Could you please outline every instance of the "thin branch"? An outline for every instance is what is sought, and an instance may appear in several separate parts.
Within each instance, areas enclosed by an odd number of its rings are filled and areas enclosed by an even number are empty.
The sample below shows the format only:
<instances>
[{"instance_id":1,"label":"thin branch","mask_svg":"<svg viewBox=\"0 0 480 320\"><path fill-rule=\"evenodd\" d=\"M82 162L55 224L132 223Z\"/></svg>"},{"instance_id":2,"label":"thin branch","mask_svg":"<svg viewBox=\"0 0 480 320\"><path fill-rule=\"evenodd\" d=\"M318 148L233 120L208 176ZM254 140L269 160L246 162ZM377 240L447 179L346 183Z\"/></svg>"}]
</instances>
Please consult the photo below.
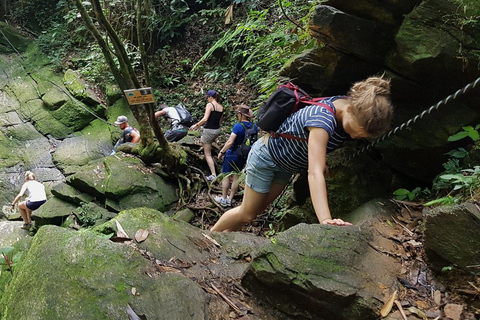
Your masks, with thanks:
<instances>
[{"instance_id":1,"label":"thin branch","mask_svg":"<svg viewBox=\"0 0 480 320\"><path fill-rule=\"evenodd\" d=\"M300 24L289 17L286 13L283 6L282 0L278 0L279 5L283 14L287 20L288 20L294 24L303 31L305 32L306 31Z\"/></svg>"}]
</instances>

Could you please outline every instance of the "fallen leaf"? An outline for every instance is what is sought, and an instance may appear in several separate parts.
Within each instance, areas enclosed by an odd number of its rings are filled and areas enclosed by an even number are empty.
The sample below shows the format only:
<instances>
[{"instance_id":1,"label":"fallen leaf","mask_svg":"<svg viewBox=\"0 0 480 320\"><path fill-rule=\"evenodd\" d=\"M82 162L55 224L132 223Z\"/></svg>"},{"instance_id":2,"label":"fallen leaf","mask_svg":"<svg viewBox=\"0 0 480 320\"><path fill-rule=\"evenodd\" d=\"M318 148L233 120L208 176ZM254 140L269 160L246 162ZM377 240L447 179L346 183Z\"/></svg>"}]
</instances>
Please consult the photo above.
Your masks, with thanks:
<instances>
[{"instance_id":1,"label":"fallen leaf","mask_svg":"<svg viewBox=\"0 0 480 320\"><path fill-rule=\"evenodd\" d=\"M225 13L225 25L228 25L232 23L233 17L233 10L234 4L232 3L227 9Z\"/></svg>"},{"instance_id":2,"label":"fallen leaf","mask_svg":"<svg viewBox=\"0 0 480 320\"><path fill-rule=\"evenodd\" d=\"M131 290L132 295L134 295L134 297L137 293L137 291L135 287L132 287Z\"/></svg>"},{"instance_id":3,"label":"fallen leaf","mask_svg":"<svg viewBox=\"0 0 480 320\"><path fill-rule=\"evenodd\" d=\"M117 232L117 237L126 238L130 238L126 233L121 225L118 221L119 220L116 220Z\"/></svg>"},{"instance_id":4,"label":"fallen leaf","mask_svg":"<svg viewBox=\"0 0 480 320\"><path fill-rule=\"evenodd\" d=\"M126 237L122 237L114 236L109 239L109 240L113 242L125 242L130 241L133 239Z\"/></svg>"},{"instance_id":5,"label":"fallen leaf","mask_svg":"<svg viewBox=\"0 0 480 320\"><path fill-rule=\"evenodd\" d=\"M409 307L407 310L412 313L416 314L416 315L424 320L427 320L427 318L424 312L419 309L415 307Z\"/></svg>"},{"instance_id":6,"label":"fallen leaf","mask_svg":"<svg viewBox=\"0 0 480 320\"><path fill-rule=\"evenodd\" d=\"M135 240L139 243L145 241L149 234L150 233L146 230L142 229L138 229L135 235Z\"/></svg>"},{"instance_id":7,"label":"fallen leaf","mask_svg":"<svg viewBox=\"0 0 480 320\"><path fill-rule=\"evenodd\" d=\"M453 320L461 320L461 316L463 311L464 306L463 305L455 304L447 304L444 309L445 315L447 317L452 319Z\"/></svg>"},{"instance_id":8,"label":"fallen leaf","mask_svg":"<svg viewBox=\"0 0 480 320\"><path fill-rule=\"evenodd\" d=\"M395 291L387 302L383 307L380 312L382 318L387 316L390 312L397 297L397 290L395 290Z\"/></svg>"},{"instance_id":9,"label":"fallen leaf","mask_svg":"<svg viewBox=\"0 0 480 320\"><path fill-rule=\"evenodd\" d=\"M435 290L434 294L433 295L434 300L435 304L440 305L441 303L441 297L442 295L440 290Z\"/></svg>"}]
</instances>

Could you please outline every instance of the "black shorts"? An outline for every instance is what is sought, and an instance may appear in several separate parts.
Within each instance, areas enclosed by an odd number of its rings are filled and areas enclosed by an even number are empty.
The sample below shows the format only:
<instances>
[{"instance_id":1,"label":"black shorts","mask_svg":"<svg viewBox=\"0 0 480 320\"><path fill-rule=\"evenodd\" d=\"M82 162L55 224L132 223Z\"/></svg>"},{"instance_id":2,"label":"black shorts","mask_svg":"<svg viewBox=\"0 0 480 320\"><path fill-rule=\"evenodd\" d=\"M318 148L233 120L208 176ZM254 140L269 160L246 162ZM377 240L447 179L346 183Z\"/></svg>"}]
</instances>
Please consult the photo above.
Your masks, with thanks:
<instances>
[{"instance_id":1,"label":"black shorts","mask_svg":"<svg viewBox=\"0 0 480 320\"><path fill-rule=\"evenodd\" d=\"M30 202L32 201L26 200L26 207L32 211L37 209L46 202L46 200L38 201Z\"/></svg>"}]
</instances>

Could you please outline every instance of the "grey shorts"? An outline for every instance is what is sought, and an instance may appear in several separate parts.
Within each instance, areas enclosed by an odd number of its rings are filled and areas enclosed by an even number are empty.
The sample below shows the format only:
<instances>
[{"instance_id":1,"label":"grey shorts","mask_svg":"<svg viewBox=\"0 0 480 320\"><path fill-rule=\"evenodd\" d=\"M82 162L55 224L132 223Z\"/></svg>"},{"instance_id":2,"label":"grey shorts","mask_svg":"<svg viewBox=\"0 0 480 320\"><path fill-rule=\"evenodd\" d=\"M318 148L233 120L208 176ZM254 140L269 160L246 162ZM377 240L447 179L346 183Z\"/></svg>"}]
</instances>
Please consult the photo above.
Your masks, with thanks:
<instances>
[{"instance_id":1,"label":"grey shorts","mask_svg":"<svg viewBox=\"0 0 480 320\"><path fill-rule=\"evenodd\" d=\"M201 138L201 143L206 144L212 144L220 134L220 129L204 129Z\"/></svg>"}]
</instances>

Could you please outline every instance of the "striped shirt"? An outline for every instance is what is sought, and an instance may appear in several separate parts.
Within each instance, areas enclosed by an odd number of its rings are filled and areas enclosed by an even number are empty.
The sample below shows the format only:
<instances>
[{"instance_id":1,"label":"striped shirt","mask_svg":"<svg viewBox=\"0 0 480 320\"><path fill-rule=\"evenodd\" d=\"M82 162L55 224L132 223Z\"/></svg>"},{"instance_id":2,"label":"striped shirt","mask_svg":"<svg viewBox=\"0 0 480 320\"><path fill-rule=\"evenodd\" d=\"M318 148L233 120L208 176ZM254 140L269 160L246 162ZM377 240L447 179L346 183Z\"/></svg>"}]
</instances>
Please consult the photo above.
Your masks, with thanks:
<instances>
[{"instance_id":1,"label":"striped shirt","mask_svg":"<svg viewBox=\"0 0 480 320\"><path fill-rule=\"evenodd\" d=\"M339 148L343 142L350 138L344 130L342 126L338 126L335 116L328 110L322 106L314 105L310 105L289 116L282 124L277 132L289 134L301 138L308 139L309 133L307 127L315 127L322 128L327 131L329 138L327 145L327 153ZM308 170L308 141L303 141L280 137L268 139L268 150L274 162L281 168L289 172L297 173ZM335 111L333 101L344 98L344 96L333 96L320 101L329 105Z\"/></svg>"}]
</instances>

